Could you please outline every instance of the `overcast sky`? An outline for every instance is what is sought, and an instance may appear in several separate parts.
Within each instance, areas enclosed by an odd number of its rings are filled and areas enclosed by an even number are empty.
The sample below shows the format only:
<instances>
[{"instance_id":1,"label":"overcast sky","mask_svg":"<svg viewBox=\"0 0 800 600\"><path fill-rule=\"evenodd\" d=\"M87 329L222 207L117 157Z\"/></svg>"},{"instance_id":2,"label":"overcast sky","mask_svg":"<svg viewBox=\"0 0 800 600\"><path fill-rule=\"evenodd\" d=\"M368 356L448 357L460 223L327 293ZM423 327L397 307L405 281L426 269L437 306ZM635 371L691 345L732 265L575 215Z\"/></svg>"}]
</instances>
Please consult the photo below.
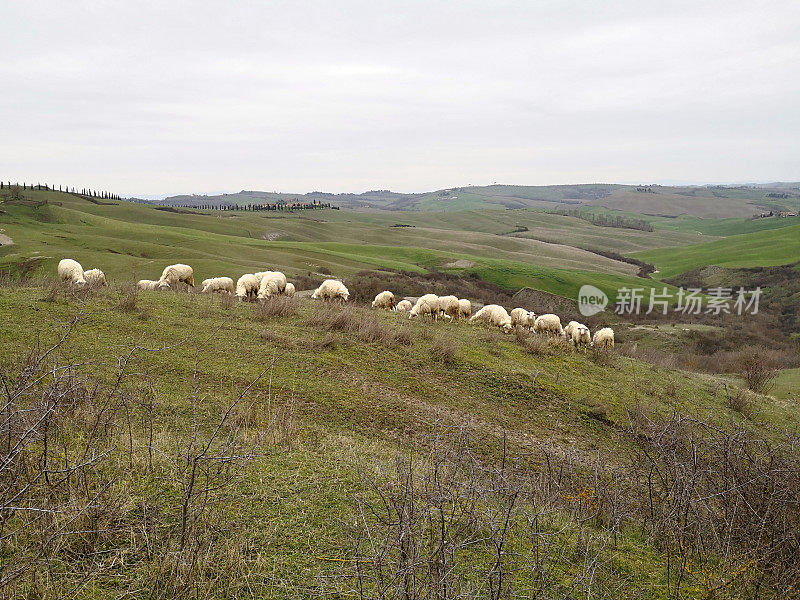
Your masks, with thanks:
<instances>
[{"instance_id":1,"label":"overcast sky","mask_svg":"<svg viewBox=\"0 0 800 600\"><path fill-rule=\"evenodd\" d=\"M725 182L799 180L800 172L800 1L571 1L459 2L411 1L155 2L10 1L0 2L0 178L96 187L131 195L257 190L356 192L379 188L413 191L492 183L539 184L589 182Z\"/></svg>"}]
</instances>

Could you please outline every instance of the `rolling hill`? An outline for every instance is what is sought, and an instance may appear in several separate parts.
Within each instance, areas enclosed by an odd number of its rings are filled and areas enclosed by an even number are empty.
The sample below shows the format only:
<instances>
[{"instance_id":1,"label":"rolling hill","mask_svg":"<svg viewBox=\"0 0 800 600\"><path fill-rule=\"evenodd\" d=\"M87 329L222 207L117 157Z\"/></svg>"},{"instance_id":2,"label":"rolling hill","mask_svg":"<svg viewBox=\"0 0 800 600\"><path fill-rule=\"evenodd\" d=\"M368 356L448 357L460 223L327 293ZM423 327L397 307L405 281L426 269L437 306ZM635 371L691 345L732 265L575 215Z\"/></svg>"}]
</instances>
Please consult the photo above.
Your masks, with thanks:
<instances>
[{"instance_id":1,"label":"rolling hill","mask_svg":"<svg viewBox=\"0 0 800 600\"><path fill-rule=\"evenodd\" d=\"M737 364L750 356L738 344L773 336L775 346L756 355L781 352L787 366L798 366L791 340L775 336L770 315L742 323L637 323L606 312L586 322L594 329L613 324L618 342L614 352L584 350L519 329L510 336L480 325L418 319L367 308L376 291L410 280L419 290L473 296L478 291L540 310L551 300L564 319L573 318L575 293L586 282L612 293L620 286L661 289L661 280L641 278L624 254L653 260L664 277L701 263L779 264L800 254L798 228L787 219L652 217L653 231L608 227L527 207L430 212L407 210L208 211L119 201L101 202L65 193L27 190L23 199L0 202L0 378L5 399L0 442L13 451L1 474L3 533L1 582L10 597L101 598L135 594L143 598L360 598L438 593L501 597L786 597L800 582L796 553L797 433L800 423L792 368L782 370L774 396L747 391L738 371L700 371L714 360ZM276 267L306 283L339 276L360 293L346 307L284 297L262 304L197 293L136 292L135 279L157 277L165 264L181 261L193 265L197 279ZM107 272L109 288L79 291L54 281L55 265L65 255Z\"/></svg>"},{"instance_id":2,"label":"rolling hill","mask_svg":"<svg viewBox=\"0 0 800 600\"><path fill-rule=\"evenodd\" d=\"M360 220L360 213L318 210L290 214L169 210L164 207L124 202L98 204L69 194L35 191L22 204L3 203L3 233L15 241L0 248L0 265L11 271L38 269L53 273L58 259L70 255L86 265L99 266L113 279L156 278L167 261L192 263L200 279L221 274L237 275L272 265L292 275L328 272L344 277L366 269L402 270L421 273L438 270L481 277L508 289L529 287L573 298L583 283L592 283L612 294L619 286L647 286L647 281L636 277L637 266L569 245L565 236L556 243L490 232L505 225L494 220L493 211L459 217L489 231L459 231L459 219L445 227L396 227L385 221L378 223L371 214ZM582 220L547 215L550 221L559 221L564 229L586 229ZM666 242L683 239L682 234L667 233Z\"/></svg>"},{"instance_id":3,"label":"rolling hill","mask_svg":"<svg viewBox=\"0 0 800 600\"><path fill-rule=\"evenodd\" d=\"M682 247L666 248L645 251L633 254L638 258L655 264L659 270L658 277L666 279L694 269L711 265L731 268L738 267L742 268L784 265L797 262L800 257L800 225L791 225L776 229L731 236L711 242Z\"/></svg>"},{"instance_id":4,"label":"rolling hill","mask_svg":"<svg viewBox=\"0 0 800 600\"><path fill-rule=\"evenodd\" d=\"M301 194L249 191L213 196L175 196L164 199L162 203L175 206L195 206L203 204L234 204L245 205L257 203L304 201L317 200L345 208L361 210L378 209L397 211L459 211L492 208L531 208L544 209L586 207L593 206L654 216L669 216L689 215L705 218L724 218L747 217L769 210L798 210L800 206L800 183L728 186L679 186L598 184L530 186L496 185L459 187L415 194L406 194L383 190L371 191L360 194L334 194L319 192Z\"/></svg>"},{"instance_id":5,"label":"rolling hill","mask_svg":"<svg viewBox=\"0 0 800 600\"><path fill-rule=\"evenodd\" d=\"M672 531L669 518L648 512L648 497L665 504L670 498L659 484L647 489L648 456L657 461L658 427L670 428L670 418L685 414L717 428L748 427L752 436L776 426L796 427L800 416L793 405L754 395L749 419L728 407L726 380L665 369L622 356L595 357L525 334L511 336L459 323L410 321L395 313L285 299L261 307L198 294L132 293L123 286L82 295L58 287L0 284L1 371L13 400L4 407L10 423L32 423L47 406L47 434L22 437L19 446L32 479L44 464L50 475L12 489L26 509L4 522L5 563L16 576L6 580L6 591L28 597L43 583L54 597L101 598L136 589L143 597L258 598L348 597L381 586L374 569L402 582L404 547L394 546L397 508L425 518L410 522L416 590L429 585L437 540L449 544L447 586L480 589L496 578L498 543L507 594L551 593L651 598L703 596L719 586L771 596L785 589L759 573L778 558L753 536L736 537L737 555L726 558L727 545L690 546ZM700 476L695 455L693 491L728 503L751 489L747 481L720 491ZM741 516L730 531L739 536L752 524L780 523L770 506L758 506L753 521ZM683 527L704 531L720 524L690 510ZM762 469L755 480L773 485L787 472ZM709 461L718 440L693 439ZM34 511L40 507L57 512L43 521ZM725 459L734 459L738 445L727 443ZM691 506L708 507L708 497Z\"/></svg>"}]
</instances>

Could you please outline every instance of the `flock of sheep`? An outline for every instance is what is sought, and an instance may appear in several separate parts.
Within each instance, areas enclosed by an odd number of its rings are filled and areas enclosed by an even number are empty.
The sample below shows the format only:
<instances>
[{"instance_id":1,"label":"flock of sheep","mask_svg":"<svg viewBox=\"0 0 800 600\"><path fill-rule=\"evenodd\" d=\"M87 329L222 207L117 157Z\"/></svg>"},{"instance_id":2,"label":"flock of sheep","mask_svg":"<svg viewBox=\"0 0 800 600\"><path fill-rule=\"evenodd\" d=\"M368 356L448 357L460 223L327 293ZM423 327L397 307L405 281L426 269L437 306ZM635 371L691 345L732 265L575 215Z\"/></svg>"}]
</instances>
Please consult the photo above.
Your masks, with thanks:
<instances>
[{"instance_id":1,"label":"flock of sheep","mask_svg":"<svg viewBox=\"0 0 800 600\"><path fill-rule=\"evenodd\" d=\"M372 303L372 308L409 313L409 318L427 316L435 320L441 318L451 320L468 319L471 323L480 322L495 326L506 332L520 328L544 335L566 339L578 349L590 346L602 349L614 348L614 331L607 327L600 329L592 336L588 327L575 321L570 321L566 327L562 327L560 317L551 313L539 315L522 308L514 308L509 315L504 307L494 304L485 305L473 315L471 302L467 299L459 299L455 296L422 295L414 304L405 299L397 301L395 294L388 290L378 293ZM242 275L236 283L229 277L217 277L204 280L201 284L201 293L217 293L234 295L241 300L255 300L264 301L277 296L295 296L295 287L280 271L266 271ZM194 287L193 269L190 265L176 264L165 268L158 280L140 280L136 286L142 290L165 290L174 289L182 283ZM62 259L58 266L58 275L61 280L77 286L102 286L107 284L105 276L100 269L84 271L80 263L72 259ZM349 291L341 281L328 278L311 295L312 299L346 302L349 298Z\"/></svg>"},{"instance_id":2,"label":"flock of sheep","mask_svg":"<svg viewBox=\"0 0 800 600\"><path fill-rule=\"evenodd\" d=\"M503 306L491 304L482 307L473 315L470 301L452 296L438 296L434 294L426 294L420 297L413 306L409 300L396 301L395 295L390 291L383 291L377 295L371 307L409 313L409 318L426 315L434 319L442 318L452 320L467 319L471 322L482 322L499 328L506 333L517 327L544 335L565 339L579 349L589 346L605 349L614 348L614 333L611 328L605 327L596 331L592 338L588 327L576 321L570 321L566 327L562 327L560 317L551 313L539 315L522 308L515 308L509 314Z\"/></svg>"}]
</instances>

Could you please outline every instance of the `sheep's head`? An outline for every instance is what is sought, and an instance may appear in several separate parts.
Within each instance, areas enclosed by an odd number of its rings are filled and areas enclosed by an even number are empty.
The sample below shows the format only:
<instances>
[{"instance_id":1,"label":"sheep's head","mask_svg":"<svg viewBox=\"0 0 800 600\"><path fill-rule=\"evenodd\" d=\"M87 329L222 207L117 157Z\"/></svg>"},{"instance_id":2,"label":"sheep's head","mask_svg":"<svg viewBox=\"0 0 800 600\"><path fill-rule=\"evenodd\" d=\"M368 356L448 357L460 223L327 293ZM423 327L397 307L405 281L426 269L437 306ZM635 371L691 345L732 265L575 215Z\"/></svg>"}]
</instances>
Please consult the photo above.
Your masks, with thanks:
<instances>
[{"instance_id":1,"label":"sheep's head","mask_svg":"<svg viewBox=\"0 0 800 600\"><path fill-rule=\"evenodd\" d=\"M505 322L507 323L503 323L502 328L504 333L510 333L512 330L512 326L510 322Z\"/></svg>"},{"instance_id":2,"label":"sheep's head","mask_svg":"<svg viewBox=\"0 0 800 600\"><path fill-rule=\"evenodd\" d=\"M171 289L169 283L165 281L161 280L163 281L159 281L156 285L156 289L160 291L165 291Z\"/></svg>"},{"instance_id":3,"label":"sheep's head","mask_svg":"<svg viewBox=\"0 0 800 600\"><path fill-rule=\"evenodd\" d=\"M317 299L319 298L319 290L315 290L313 294L312 293L311 298L316 300Z\"/></svg>"},{"instance_id":4,"label":"sheep's head","mask_svg":"<svg viewBox=\"0 0 800 600\"><path fill-rule=\"evenodd\" d=\"M88 283L85 278L79 278L74 281L73 284L78 287L85 287L89 284Z\"/></svg>"},{"instance_id":5,"label":"sheep's head","mask_svg":"<svg viewBox=\"0 0 800 600\"><path fill-rule=\"evenodd\" d=\"M348 301L349 299L349 292L347 292L341 295L344 301Z\"/></svg>"}]
</instances>

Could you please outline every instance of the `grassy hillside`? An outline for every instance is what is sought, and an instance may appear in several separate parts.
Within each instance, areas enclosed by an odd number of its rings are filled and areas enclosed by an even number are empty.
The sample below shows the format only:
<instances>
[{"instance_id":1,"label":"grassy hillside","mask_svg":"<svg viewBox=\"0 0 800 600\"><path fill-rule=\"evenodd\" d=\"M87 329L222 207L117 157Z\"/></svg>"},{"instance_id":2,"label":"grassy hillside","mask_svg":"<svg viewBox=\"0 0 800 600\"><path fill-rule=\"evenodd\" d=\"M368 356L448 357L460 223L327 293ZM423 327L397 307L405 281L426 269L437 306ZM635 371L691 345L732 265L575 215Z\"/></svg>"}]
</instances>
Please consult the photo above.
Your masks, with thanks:
<instances>
[{"instance_id":1,"label":"grassy hillside","mask_svg":"<svg viewBox=\"0 0 800 600\"><path fill-rule=\"evenodd\" d=\"M52 274L59 259L69 255L88 267L101 267L111 279L156 278L167 262L187 262L195 268L198 279L225 274L235 277L268 265L285 271L290 275L329 272L343 278L365 269L395 269L422 272L433 269L469 274L473 272L506 288L528 287L572 297L583 283L592 283L612 294L619 286L643 285L647 282L634 276L637 267L566 245L566 237L557 244L481 231L458 231L458 221L480 221L478 226L489 230L507 226L494 220L490 214L465 214L447 227L393 227L387 222L348 216L344 211L319 211L282 215L242 212L203 213L199 211L170 212L153 206L128 203L98 204L67 194L52 192L31 192L23 204L3 204L2 227L15 244L0 247L0 265L12 270L37 269ZM562 228L586 231L586 224L576 219L561 222ZM664 243L683 238L669 233Z\"/></svg>"},{"instance_id":2,"label":"grassy hillside","mask_svg":"<svg viewBox=\"0 0 800 600\"><path fill-rule=\"evenodd\" d=\"M726 267L749 267L782 265L796 262L800 256L800 225L793 225L772 230L759 231L754 233L732 236L708 243L682 247L651 250L633 254L638 258L655 264L659 270L659 278L670 278L690 270L711 265Z\"/></svg>"},{"instance_id":3,"label":"grassy hillside","mask_svg":"<svg viewBox=\"0 0 800 600\"><path fill-rule=\"evenodd\" d=\"M103 598L134 591L141 597L252 598L351 597L402 581L403 551L417 557L413 589L426 589L434 565L449 565L446 582L477 598L504 573L502 592L509 598L537 594L646 598L701 597L721 585L731 597L777 592L739 551L727 558L660 534L648 515L636 471L639 435L626 433L633 420L664 419L681 410L726 427L743 418L729 409L721 383L618 356L595 357L525 335L507 337L479 326L411 321L395 313L323 306L306 300L282 301L262 307L191 294L133 293L124 288L75 295L59 287L0 287L0 322L5 323L0 355L3 377L22 420L49 398L49 447L32 437L21 456L31 473L47 463L52 474L20 489L18 497L34 509L42 493L59 513L26 527L28 512L13 513L5 521L4 563L11 569L27 564L8 589L16 596ZM755 397L751 422L796 427L800 418L795 406ZM416 542L400 553L392 541L400 505L426 518L408 520L407 535ZM444 559L435 549L437 541L454 544Z\"/></svg>"}]
</instances>

